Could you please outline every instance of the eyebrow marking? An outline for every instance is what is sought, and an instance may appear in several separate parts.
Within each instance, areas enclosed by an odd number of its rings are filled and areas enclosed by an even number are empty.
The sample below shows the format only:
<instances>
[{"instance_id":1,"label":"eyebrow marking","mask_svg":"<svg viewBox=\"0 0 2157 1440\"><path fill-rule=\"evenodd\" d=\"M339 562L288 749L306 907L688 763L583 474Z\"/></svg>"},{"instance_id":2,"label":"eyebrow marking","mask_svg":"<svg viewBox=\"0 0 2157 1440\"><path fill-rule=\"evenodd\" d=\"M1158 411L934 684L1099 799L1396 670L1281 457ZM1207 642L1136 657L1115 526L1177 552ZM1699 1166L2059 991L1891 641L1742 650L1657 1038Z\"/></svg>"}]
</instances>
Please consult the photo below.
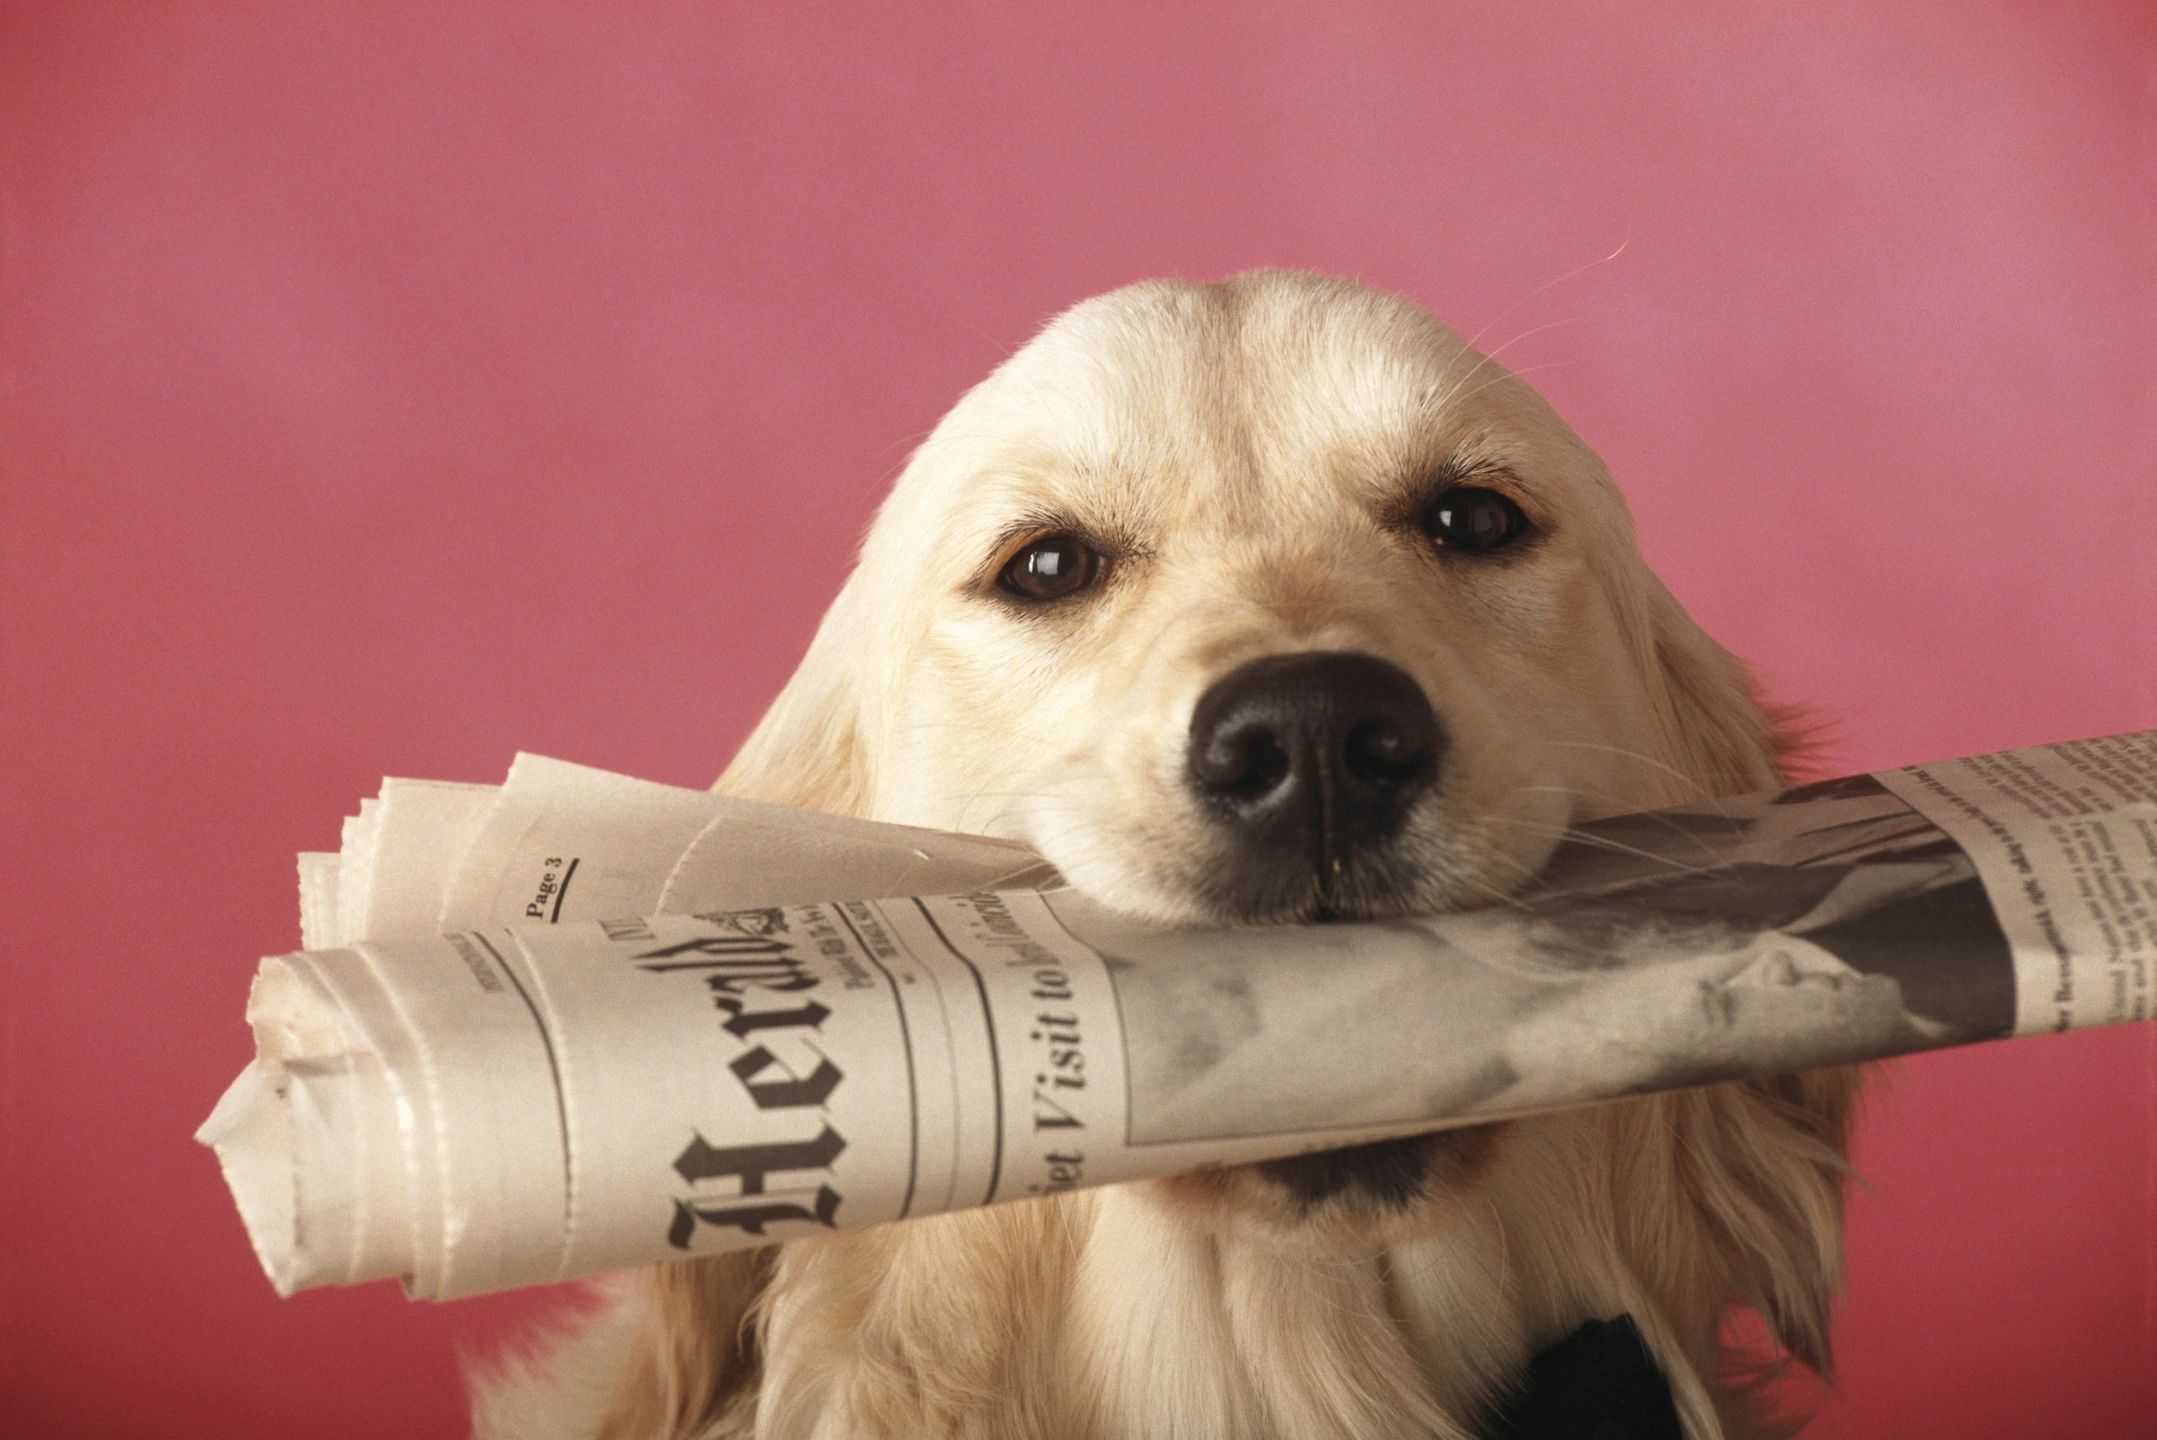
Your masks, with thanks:
<instances>
[{"instance_id":1,"label":"eyebrow marking","mask_svg":"<svg viewBox=\"0 0 2157 1440\"><path fill-rule=\"evenodd\" d=\"M1426 460L1432 448L1413 449L1387 485L1390 495L1378 511L1381 522L1396 528L1414 528L1428 503L1444 491L1457 485L1482 484L1509 494L1528 511L1532 523L1544 525L1538 489L1522 479L1515 465L1513 448L1488 432L1478 432L1446 447L1434 463Z\"/></svg>"}]
</instances>

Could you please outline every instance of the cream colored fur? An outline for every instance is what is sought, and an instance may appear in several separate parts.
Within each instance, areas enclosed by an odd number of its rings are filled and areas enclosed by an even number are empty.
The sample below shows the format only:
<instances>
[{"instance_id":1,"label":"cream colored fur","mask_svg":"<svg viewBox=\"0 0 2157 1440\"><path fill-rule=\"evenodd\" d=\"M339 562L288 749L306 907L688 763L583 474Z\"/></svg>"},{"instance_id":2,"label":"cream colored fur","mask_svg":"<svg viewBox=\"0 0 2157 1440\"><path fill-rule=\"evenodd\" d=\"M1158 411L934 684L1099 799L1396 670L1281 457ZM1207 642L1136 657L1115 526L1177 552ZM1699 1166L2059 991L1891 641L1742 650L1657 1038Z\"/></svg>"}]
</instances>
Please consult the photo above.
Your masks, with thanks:
<instances>
[{"instance_id":1,"label":"cream colored fur","mask_svg":"<svg viewBox=\"0 0 2157 1440\"><path fill-rule=\"evenodd\" d=\"M1312 275L1262 271L1218 285L1146 283L1077 306L962 400L912 459L797 674L720 785L762 799L1028 840L1100 899L1162 921L1290 918L1224 913L1204 881L1213 852L1180 777L1192 703L1210 681L1256 655L1348 648L1386 659L1418 679L1452 736L1443 786L1411 815L1397 869L1349 899L1368 913L1472 905L1520 886L1574 819L1773 785L1776 740L1739 667L1692 623L1636 555L1624 505L1600 462L1531 390L1406 301ZM1752 1433L1745 1394L1722 1384L1717 1326L1732 1305L1756 1306L1791 1353L1824 1368L1829 1297L1839 1277L1841 1150L1851 1079L1840 1073L1699 1090L1513 1123L1407 1213L1379 1216L1339 1205L1306 1222L1251 1178L1196 1199L1172 1183L1117 1188L797 1242L774 1252L680 1265L633 1281L584 1336L480 1395L480 1433L508 1437L1169 1437L1304 1440L1461 1436L1530 1354L1589 1319L1631 1313L1659 1357L1692 1440ZM1403 523L1432 475L1463 462L1494 476L1543 532L1533 551L1498 563L1454 563ZM1110 544L1113 560L1098 593L1048 609L1019 610L991 593L998 566L1031 535L1073 526Z\"/></svg>"}]
</instances>

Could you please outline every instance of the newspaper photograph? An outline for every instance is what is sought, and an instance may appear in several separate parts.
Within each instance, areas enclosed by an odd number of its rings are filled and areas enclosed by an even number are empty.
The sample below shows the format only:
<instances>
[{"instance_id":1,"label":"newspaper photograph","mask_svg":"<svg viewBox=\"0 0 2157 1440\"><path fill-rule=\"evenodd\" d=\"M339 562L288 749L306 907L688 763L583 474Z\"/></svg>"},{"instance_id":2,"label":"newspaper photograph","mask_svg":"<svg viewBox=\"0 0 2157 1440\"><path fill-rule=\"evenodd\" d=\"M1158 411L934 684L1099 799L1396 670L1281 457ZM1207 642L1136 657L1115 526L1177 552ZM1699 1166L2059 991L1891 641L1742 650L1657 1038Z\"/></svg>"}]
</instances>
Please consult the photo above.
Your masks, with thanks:
<instances>
[{"instance_id":1,"label":"newspaper photograph","mask_svg":"<svg viewBox=\"0 0 2157 1440\"><path fill-rule=\"evenodd\" d=\"M501 788L390 780L347 826L340 853L300 857L304 952L264 960L247 1005L258 1053L205 1124L258 1256L279 1292L396 1277L414 1297L447 1299L1094 1185L1255 1161L1658 1090L2069 1028L2150 1020L2157 948L2157 731L1927 765L1575 826L1529 894L1480 910L1357 924L1168 931L1128 921L1071 890L1023 846L752 804L523 755Z\"/></svg>"}]
</instances>

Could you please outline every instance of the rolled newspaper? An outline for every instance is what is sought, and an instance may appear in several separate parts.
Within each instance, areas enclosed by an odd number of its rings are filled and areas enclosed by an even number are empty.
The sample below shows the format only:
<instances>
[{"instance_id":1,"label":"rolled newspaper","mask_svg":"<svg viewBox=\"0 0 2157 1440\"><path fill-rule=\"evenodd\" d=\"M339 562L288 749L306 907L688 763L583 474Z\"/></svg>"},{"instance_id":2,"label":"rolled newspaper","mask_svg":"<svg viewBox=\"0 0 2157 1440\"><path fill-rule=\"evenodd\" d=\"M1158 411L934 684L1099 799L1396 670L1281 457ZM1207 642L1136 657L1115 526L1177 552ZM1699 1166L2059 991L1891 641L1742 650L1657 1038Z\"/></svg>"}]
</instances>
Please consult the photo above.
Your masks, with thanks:
<instances>
[{"instance_id":1,"label":"rolled newspaper","mask_svg":"<svg viewBox=\"0 0 2157 1440\"><path fill-rule=\"evenodd\" d=\"M1660 1089L2002 1037L2150 1019L2157 948L2157 731L1960 760L1577 826L1524 904L1373 924L1164 932L1131 924L1065 889L1040 859L1006 842L859 822L714 797L525 755L500 789L393 780L349 822L340 854L301 857L304 952L263 961L247 1009L259 1051L199 1133L216 1150L259 1258L280 1293L398 1276L414 1297L450 1298L1093 1185L1276 1157Z\"/></svg>"}]
</instances>

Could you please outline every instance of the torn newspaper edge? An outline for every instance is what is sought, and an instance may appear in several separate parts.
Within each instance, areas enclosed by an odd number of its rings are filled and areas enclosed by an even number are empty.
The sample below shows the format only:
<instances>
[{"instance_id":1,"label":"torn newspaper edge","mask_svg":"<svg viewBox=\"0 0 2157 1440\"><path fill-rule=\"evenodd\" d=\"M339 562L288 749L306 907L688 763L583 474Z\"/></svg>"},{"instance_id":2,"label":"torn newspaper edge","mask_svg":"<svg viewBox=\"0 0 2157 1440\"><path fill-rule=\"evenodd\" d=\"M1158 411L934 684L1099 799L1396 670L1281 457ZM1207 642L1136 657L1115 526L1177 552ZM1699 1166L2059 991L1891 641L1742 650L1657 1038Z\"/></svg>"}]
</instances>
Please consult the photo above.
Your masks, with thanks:
<instances>
[{"instance_id":1,"label":"torn newspaper edge","mask_svg":"<svg viewBox=\"0 0 2157 1440\"><path fill-rule=\"evenodd\" d=\"M1283 1156L1618 1096L2023 1034L2150 1019L2157 950L2157 731L1978 757L1583 824L1558 851L1526 905L1367 924L1165 932L1129 923L1065 889L1042 860L1012 843L794 812L521 756L500 790L394 781L349 824L340 855L301 857L306 952L264 960L248 1005L259 1053L205 1123L259 1257L280 1293L398 1276L414 1297L451 1298L1100 1184Z\"/></svg>"}]
</instances>

